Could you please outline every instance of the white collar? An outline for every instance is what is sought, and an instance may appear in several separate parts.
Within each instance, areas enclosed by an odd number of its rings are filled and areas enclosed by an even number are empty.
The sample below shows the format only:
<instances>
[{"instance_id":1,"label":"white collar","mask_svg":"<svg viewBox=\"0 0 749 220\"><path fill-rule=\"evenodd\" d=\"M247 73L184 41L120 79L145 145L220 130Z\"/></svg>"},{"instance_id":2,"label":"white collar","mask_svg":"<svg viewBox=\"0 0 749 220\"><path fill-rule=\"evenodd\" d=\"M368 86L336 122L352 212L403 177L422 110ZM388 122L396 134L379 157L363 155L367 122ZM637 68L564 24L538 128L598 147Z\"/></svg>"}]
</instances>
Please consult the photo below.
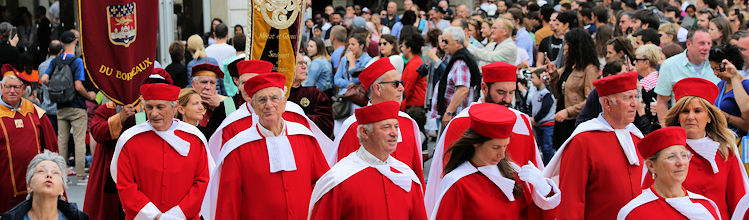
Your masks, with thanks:
<instances>
[{"instance_id":1,"label":"white collar","mask_svg":"<svg viewBox=\"0 0 749 220\"><path fill-rule=\"evenodd\" d=\"M715 158L720 144L706 136L706 137L699 139L687 139L686 141L689 147L693 150L699 155L710 163L714 173L718 173L719 171Z\"/></svg>"},{"instance_id":2,"label":"white collar","mask_svg":"<svg viewBox=\"0 0 749 220\"><path fill-rule=\"evenodd\" d=\"M474 168L479 172L483 174L493 182L503 193L507 197L510 202L515 200L514 196L513 191L515 184L515 180L504 177L499 170L498 165L488 165L485 166ZM467 161L463 163L472 166L474 166Z\"/></svg>"},{"instance_id":3,"label":"white collar","mask_svg":"<svg viewBox=\"0 0 749 220\"><path fill-rule=\"evenodd\" d=\"M265 137L272 137L285 136L286 130L286 124L284 120L281 121L282 127L282 129L278 136L273 133L273 132L266 128L258 122L257 125L259 132L259 133Z\"/></svg>"},{"instance_id":4,"label":"white collar","mask_svg":"<svg viewBox=\"0 0 749 220\"><path fill-rule=\"evenodd\" d=\"M159 131L154 128L149 121L147 123L149 128L152 130L160 137L165 141L181 155L186 157L189 152L190 148L190 142L186 141L175 135L174 131L176 130L180 122L180 121L176 119L172 119L172 125L168 130L164 131Z\"/></svg>"},{"instance_id":5,"label":"white collar","mask_svg":"<svg viewBox=\"0 0 749 220\"><path fill-rule=\"evenodd\" d=\"M387 158L384 162L370 153L362 146L360 146L360 148L356 151L356 155L365 162L371 165L388 165L388 161ZM388 160L390 157L388 154Z\"/></svg>"}]
</instances>

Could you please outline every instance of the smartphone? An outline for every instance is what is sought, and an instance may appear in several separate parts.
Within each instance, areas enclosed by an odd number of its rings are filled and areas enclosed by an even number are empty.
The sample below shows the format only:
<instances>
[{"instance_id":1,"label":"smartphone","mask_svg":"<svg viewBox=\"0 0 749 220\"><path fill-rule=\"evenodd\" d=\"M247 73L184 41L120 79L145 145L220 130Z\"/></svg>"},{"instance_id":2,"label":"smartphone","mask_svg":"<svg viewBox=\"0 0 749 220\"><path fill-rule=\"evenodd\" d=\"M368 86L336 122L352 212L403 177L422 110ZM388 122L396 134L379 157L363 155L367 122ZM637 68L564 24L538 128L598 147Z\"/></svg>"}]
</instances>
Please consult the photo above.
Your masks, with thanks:
<instances>
[{"instance_id":1,"label":"smartphone","mask_svg":"<svg viewBox=\"0 0 749 220\"><path fill-rule=\"evenodd\" d=\"M719 72L724 72L726 71L726 67L725 63L721 62L719 66Z\"/></svg>"}]
</instances>

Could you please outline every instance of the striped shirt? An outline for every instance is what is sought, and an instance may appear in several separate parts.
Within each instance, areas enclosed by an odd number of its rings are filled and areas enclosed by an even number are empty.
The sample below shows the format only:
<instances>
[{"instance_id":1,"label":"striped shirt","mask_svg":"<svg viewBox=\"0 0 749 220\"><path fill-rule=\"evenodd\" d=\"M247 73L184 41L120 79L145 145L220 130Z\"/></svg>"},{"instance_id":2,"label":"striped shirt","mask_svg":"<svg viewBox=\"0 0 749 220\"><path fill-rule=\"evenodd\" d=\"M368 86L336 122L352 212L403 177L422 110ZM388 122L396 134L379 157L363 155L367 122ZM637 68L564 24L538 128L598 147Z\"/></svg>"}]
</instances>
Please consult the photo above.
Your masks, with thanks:
<instances>
[{"instance_id":1,"label":"striped shirt","mask_svg":"<svg viewBox=\"0 0 749 220\"><path fill-rule=\"evenodd\" d=\"M470 88L470 83L471 79L470 72L469 68L463 60L457 60L449 71L448 74L446 87L444 95L442 98L446 99L445 103L446 107L450 104L457 90L457 87L462 86L468 87L469 91L467 96L461 103L453 113L458 113L471 104L474 99L474 93L473 88ZM438 86L436 86L433 94L433 98L432 113L431 118L437 118L442 116L440 114L438 117L437 102Z\"/></svg>"},{"instance_id":2,"label":"striped shirt","mask_svg":"<svg viewBox=\"0 0 749 220\"><path fill-rule=\"evenodd\" d=\"M648 91L652 90L656 85L658 77L658 72L656 71L654 71L640 80L640 83L645 90Z\"/></svg>"}]
</instances>

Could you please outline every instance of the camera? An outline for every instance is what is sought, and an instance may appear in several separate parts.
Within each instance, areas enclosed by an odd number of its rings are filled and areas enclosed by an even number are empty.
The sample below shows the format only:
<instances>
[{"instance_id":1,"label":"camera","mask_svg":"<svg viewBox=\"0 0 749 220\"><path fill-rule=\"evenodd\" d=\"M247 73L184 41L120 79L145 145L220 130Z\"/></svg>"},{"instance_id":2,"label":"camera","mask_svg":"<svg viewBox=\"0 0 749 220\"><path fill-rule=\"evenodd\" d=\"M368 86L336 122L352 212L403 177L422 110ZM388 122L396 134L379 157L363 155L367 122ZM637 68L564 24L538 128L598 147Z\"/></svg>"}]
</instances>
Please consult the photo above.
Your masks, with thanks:
<instances>
[{"instance_id":1,"label":"camera","mask_svg":"<svg viewBox=\"0 0 749 220\"><path fill-rule=\"evenodd\" d=\"M528 69L519 69L517 75L517 82L522 84L524 85L528 85L528 83L531 79L532 75L531 71Z\"/></svg>"}]
</instances>

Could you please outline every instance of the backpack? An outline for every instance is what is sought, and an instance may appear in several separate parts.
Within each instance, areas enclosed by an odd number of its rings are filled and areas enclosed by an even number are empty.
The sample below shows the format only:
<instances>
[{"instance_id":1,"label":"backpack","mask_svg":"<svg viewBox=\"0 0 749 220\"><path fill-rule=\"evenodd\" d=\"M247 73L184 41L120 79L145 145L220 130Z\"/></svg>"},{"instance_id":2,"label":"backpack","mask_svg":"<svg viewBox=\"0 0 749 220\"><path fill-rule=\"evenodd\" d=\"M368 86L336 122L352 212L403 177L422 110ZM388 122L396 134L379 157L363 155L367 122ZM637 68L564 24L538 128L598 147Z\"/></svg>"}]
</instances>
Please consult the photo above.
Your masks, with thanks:
<instances>
[{"instance_id":1,"label":"backpack","mask_svg":"<svg viewBox=\"0 0 749 220\"><path fill-rule=\"evenodd\" d=\"M48 88L49 99L53 102L58 103L64 103L72 101L75 96L74 75L70 66L70 64L78 58L77 56L67 60L63 60L59 55L57 58L53 60L55 67L50 77Z\"/></svg>"}]
</instances>

